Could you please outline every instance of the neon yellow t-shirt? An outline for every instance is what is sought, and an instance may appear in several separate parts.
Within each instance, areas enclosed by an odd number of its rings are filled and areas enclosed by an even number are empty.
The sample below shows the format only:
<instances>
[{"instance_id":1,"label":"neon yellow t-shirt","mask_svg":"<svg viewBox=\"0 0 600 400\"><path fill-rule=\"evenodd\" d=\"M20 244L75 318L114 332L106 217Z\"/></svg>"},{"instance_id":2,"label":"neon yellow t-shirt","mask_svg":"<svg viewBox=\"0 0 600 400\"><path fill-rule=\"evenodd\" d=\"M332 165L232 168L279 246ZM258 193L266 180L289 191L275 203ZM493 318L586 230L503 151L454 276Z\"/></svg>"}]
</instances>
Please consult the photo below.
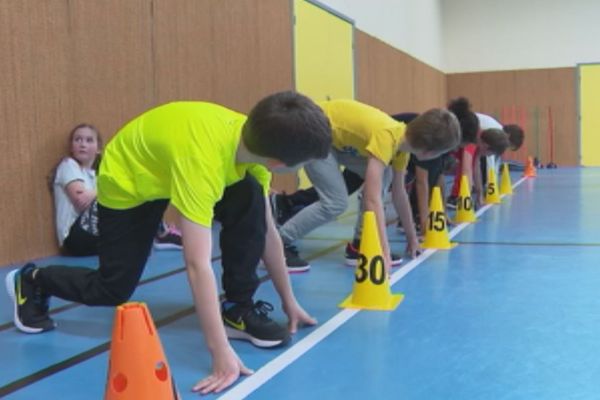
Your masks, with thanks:
<instances>
[{"instance_id":1,"label":"neon yellow t-shirt","mask_svg":"<svg viewBox=\"0 0 600 400\"><path fill-rule=\"evenodd\" d=\"M406 126L404 123L397 121L377 108L352 100L331 100L317 103L329 118L332 127L333 145L338 150L366 157L372 155L387 165L391 164L395 170L401 171L406 169L410 157L410 153L399 151L399 147L403 143Z\"/></svg>"},{"instance_id":2,"label":"neon yellow t-shirt","mask_svg":"<svg viewBox=\"0 0 600 400\"><path fill-rule=\"evenodd\" d=\"M200 102L173 102L150 110L126 124L106 146L98 175L98 201L104 206L115 209L129 209L150 200L167 199L187 218L209 228L212 223L214 206L222 198L225 188L243 179L247 172L254 176L267 193L270 185L271 174L263 165L236 162L235 157L246 116L215 104Z\"/></svg>"}]
</instances>

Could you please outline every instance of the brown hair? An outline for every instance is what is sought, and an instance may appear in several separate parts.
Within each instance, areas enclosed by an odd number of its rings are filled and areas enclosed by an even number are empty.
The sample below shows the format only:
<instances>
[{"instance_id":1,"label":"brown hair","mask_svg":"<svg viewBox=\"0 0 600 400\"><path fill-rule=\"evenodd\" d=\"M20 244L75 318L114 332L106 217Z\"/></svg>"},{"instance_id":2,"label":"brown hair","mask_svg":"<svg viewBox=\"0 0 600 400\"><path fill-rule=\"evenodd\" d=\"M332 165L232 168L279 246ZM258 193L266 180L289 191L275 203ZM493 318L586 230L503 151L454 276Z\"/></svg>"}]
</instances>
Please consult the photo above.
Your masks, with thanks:
<instances>
[{"instance_id":1,"label":"brown hair","mask_svg":"<svg viewBox=\"0 0 600 400\"><path fill-rule=\"evenodd\" d=\"M103 146L103 140L101 135L98 129L94 126L90 124L85 123L81 123L73 128L69 133L68 138L68 142L67 153L71 153L71 145L76 131L82 128L86 128L90 129L95 132L98 145L98 150L101 151ZM54 181L56 177L56 171L62 159L52 169L46 178L48 186L51 192L53 191ZM96 171L98 170L101 159L101 154L97 154L97 155L92 165L92 169Z\"/></svg>"},{"instance_id":2,"label":"brown hair","mask_svg":"<svg viewBox=\"0 0 600 400\"><path fill-rule=\"evenodd\" d=\"M524 132L522 128L518 125L514 124L503 125L503 130L508 134L508 138L511 150L515 151L519 149L522 145L524 141Z\"/></svg>"},{"instance_id":3,"label":"brown hair","mask_svg":"<svg viewBox=\"0 0 600 400\"><path fill-rule=\"evenodd\" d=\"M461 130L457 118L451 113L446 110L437 108L431 109L419 115L407 125L405 136L411 148L416 150L431 151L448 151L458 146L461 142Z\"/></svg>"},{"instance_id":4,"label":"brown hair","mask_svg":"<svg viewBox=\"0 0 600 400\"><path fill-rule=\"evenodd\" d=\"M296 92L286 91L273 94L259 101L251 111L243 128L243 143L251 153L263 157L271 158L281 161L288 166L293 166L312 159L325 158L330 151L332 140L331 126L329 120L320 107L307 97Z\"/></svg>"},{"instance_id":5,"label":"brown hair","mask_svg":"<svg viewBox=\"0 0 600 400\"><path fill-rule=\"evenodd\" d=\"M499 156L503 154L505 150L509 147L509 141L508 136L503 130L492 128L482 131L481 136L481 140L488 146L489 150L494 154Z\"/></svg>"}]
</instances>

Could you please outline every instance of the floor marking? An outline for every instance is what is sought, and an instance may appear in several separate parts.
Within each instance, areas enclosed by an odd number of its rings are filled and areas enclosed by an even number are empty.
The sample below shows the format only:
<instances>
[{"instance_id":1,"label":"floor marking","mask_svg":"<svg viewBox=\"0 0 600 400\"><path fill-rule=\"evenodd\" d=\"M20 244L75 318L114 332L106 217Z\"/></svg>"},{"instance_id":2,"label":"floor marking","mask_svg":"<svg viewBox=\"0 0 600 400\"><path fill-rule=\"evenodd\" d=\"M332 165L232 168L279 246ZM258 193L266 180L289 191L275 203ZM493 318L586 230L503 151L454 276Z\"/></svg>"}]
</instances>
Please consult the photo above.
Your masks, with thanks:
<instances>
[{"instance_id":1,"label":"floor marking","mask_svg":"<svg viewBox=\"0 0 600 400\"><path fill-rule=\"evenodd\" d=\"M226 400L241 399L245 398L312 348L362 310L349 309L345 309L339 312L326 322L317 328L287 350L269 362L259 369L252 375L244 379L218 399ZM392 274L389 284L393 285L437 251L436 249L428 249L417 258L402 266L399 270ZM453 228L449 235L450 238L454 237L461 231L467 227L471 223L463 223ZM478 217L493 206L489 204L479 209L476 213ZM527 179L522 178L512 186L515 188Z\"/></svg>"}]
</instances>

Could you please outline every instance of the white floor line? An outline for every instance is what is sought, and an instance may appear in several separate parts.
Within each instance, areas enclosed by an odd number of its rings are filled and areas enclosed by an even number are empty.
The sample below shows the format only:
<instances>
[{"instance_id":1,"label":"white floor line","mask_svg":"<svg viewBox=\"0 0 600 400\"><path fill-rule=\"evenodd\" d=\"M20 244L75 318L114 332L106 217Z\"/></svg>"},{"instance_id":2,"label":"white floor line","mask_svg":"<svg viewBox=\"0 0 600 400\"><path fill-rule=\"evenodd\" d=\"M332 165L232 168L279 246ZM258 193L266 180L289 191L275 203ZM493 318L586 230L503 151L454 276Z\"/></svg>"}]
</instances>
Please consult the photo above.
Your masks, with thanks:
<instances>
[{"instance_id":1,"label":"white floor line","mask_svg":"<svg viewBox=\"0 0 600 400\"><path fill-rule=\"evenodd\" d=\"M340 327L356 314L363 310L349 309L344 309L335 315L287 350L266 364L252 375L246 378L223 395L218 399L227 400L242 399L248 396L257 389L308 351ZM389 284L393 285L437 251L436 249L428 249L417 258L402 266L399 270L392 274ZM470 223L463 223L453 228L449 235L450 239L455 236L466 227ZM486 205L478 210L476 214L478 217L488 210L493 205ZM520 185L527 178L522 178L513 185L513 189Z\"/></svg>"}]
</instances>

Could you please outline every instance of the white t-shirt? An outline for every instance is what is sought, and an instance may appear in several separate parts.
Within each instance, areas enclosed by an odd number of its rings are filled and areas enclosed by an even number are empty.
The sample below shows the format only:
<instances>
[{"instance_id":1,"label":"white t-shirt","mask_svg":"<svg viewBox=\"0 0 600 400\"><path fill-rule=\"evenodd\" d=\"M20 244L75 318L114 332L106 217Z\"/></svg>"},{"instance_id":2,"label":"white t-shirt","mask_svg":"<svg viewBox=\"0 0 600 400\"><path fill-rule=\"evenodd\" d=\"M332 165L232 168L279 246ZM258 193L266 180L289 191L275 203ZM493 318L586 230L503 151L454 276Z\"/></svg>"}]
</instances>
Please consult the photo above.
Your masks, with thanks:
<instances>
[{"instance_id":1,"label":"white t-shirt","mask_svg":"<svg viewBox=\"0 0 600 400\"><path fill-rule=\"evenodd\" d=\"M85 168L79 165L77 161L70 157L63 159L56 169L56 174L53 185L56 229L59 245L62 246L65 239L68 235L71 227L79 215L67 194L66 188L70 182L77 181L81 181L86 189L96 190L96 175L94 170Z\"/></svg>"},{"instance_id":2,"label":"white t-shirt","mask_svg":"<svg viewBox=\"0 0 600 400\"><path fill-rule=\"evenodd\" d=\"M481 131L494 128L496 129L503 130L502 124L492 117L488 115L479 113L475 113L479 121L480 129ZM492 155L487 157L487 164L488 168L493 167L495 170L497 179L499 171L501 162L499 156Z\"/></svg>"}]
</instances>

